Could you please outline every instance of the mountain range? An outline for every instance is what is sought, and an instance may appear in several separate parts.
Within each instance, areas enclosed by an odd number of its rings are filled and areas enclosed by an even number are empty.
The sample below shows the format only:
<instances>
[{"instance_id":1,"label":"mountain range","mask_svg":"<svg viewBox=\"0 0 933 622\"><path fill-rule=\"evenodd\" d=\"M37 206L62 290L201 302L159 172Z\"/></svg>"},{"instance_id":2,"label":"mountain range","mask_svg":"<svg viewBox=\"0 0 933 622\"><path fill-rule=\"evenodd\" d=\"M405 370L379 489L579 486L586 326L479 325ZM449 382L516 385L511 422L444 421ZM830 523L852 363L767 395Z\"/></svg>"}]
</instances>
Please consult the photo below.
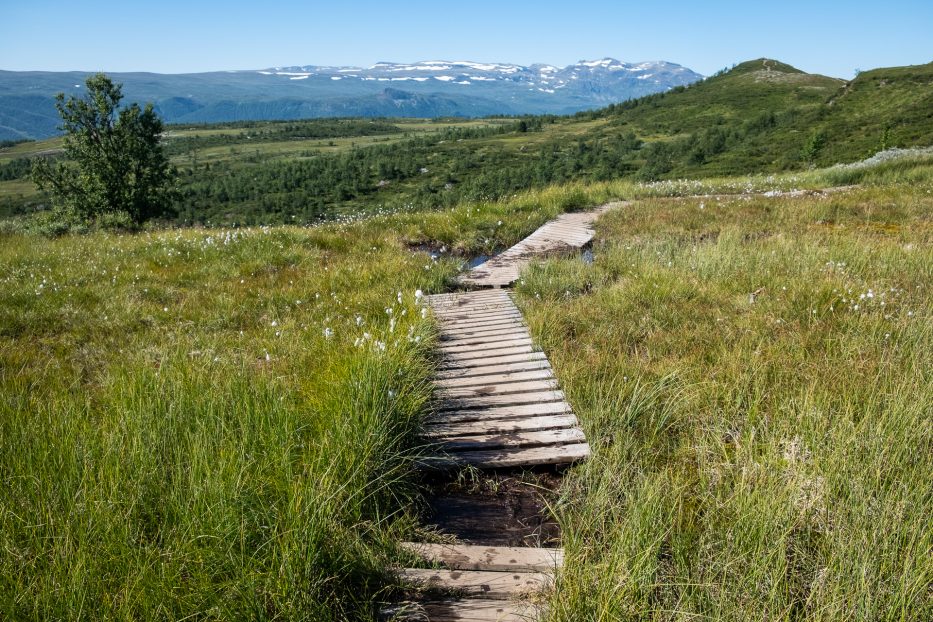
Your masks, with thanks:
<instances>
[{"instance_id":1,"label":"mountain range","mask_svg":"<svg viewBox=\"0 0 933 622\"><path fill-rule=\"evenodd\" d=\"M538 114L565 114L591 109L696 82L704 77L682 65L661 61L628 63L606 58L559 67L543 64L523 65L461 61L381 62L367 68L353 67L297 66L185 74L111 73L115 81L122 83L126 101L152 102L166 123L193 123L325 117L427 117ZM54 106L55 94L80 95L89 72L22 72L0 71L0 139L43 138L58 134L59 119Z\"/></svg>"}]
</instances>

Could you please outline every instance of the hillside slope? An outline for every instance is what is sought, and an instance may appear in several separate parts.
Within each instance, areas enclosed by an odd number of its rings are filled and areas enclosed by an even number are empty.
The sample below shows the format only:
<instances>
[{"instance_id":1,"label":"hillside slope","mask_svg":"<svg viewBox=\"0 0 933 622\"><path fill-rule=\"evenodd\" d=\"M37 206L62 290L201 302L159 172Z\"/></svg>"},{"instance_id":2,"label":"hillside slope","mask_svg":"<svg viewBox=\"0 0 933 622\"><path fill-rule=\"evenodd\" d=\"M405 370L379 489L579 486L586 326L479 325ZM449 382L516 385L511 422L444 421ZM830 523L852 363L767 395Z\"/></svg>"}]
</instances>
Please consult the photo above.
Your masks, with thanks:
<instances>
[{"instance_id":1,"label":"hillside slope","mask_svg":"<svg viewBox=\"0 0 933 622\"><path fill-rule=\"evenodd\" d=\"M933 64L869 71L848 82L804 72L776 61L759 58L687 87L567 117L542 116L476 121L314 121L175 127L166 145L182 176L178 223L255 223L298 222L385 210L447 207L465 200L497 199L525 189L572 181L604 181L623 178L655 180L780 172L861 160L885 148L933 145ZM26 178L29 158L49 153L55 143L42 142L0 151L0 215L21 213L41 204ZM400 92L392 96L401 107L409 96Z\"/></svg>"},{"instance_id":2,"label":"hillside slope","mask_svg":"<svg viewBox=\"0 0 933 622\"><path fill-rule=\"evenodd\" d=\"M645 151L645 177L689 176L783 170L809 164L823 165L859 160L887 147L925 145L933 143L933 64L875 70L863 73L850 82L802 72L794 67L768 59L752 60L691 86L613 106L589 116L610 119L614 127L630 129L640 136L659 140Z\"/></svg>"},{"instance_id":3,"label":"hillside slope","mask_svg":"<svg viewBox=\"0 0 933 622\"><path fill-rule=\"evenodd\" d=\"M860 73L853 81L845 85L823 108L824 112L816 124L827 135L826 147L818 162L827 163L847 160L852 153L866 155L874 151L894 146L927 145L933 144L933 62L924 65L877 69Z\"/></svg>"}]
</instances>

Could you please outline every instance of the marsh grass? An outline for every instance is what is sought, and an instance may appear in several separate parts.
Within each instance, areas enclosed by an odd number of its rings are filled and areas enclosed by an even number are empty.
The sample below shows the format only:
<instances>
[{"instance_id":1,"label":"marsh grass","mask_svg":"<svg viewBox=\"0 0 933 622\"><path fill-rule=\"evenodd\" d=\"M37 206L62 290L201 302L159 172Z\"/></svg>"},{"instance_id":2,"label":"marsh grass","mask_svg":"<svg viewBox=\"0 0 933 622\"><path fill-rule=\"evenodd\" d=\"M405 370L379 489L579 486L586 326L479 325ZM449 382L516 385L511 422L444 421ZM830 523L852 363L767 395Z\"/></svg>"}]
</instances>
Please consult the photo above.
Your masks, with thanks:
<instances>
[{"instance_id":1,"label":"marsh grass","mask_svg":"<svg viewBox=\"0 0 933 622\"><path fill-rule=\"evenodd\" d=\"M933 401L933 300L929 286L933 281L933 188L929 166L887 166L861 178L867 186L834 195L641 200L600 218L592 266L574 258L533 265L517 291L533 333L546 349L595 449L593 458L572 472L557 511L568 556L551 608L553 620L700 619L755 620L924 620L933 616L929 587L933 581L933 514L931 405ZM906 172L911 183L893 183Z\"/></svg>"},{"instance_id":2,"label":"marsh grass","mask_svg":"<svg viewBox=\"0 0 933 622\"><path fill-rule=\"evenodd\" d=\"M413 434L430 398L433 330L414 294L444 291L469 255L501 251L558 213L621 198L643 199L602 219L594 266L573 259L534 266L518 290L536 336L547 348L596 448L594 459L573 473L558 511L569 555L553 610L558 619L672 618L694 612L714 617L854 617L906 619L928 603L929 501L929 336L929 176L914 170L912 186L895 186L871 170L858 173L867 190L824 198L757 198L750 193L820 187L828 173L683 182L574 184L441 211L386 214L310 228L184 229L125 235L98 233L49 239L5 229L0 242L0 619L241 619L318 620L371 619L376 602L392 598L388 568L401 558L394 543L414 533L419 491L412 467L422 450ZM843 302L868 290L879 293L872 306ZM663 197L719 193L704 203Z\"/></svg>"},{"instance_id":3,"label":"marsh grass","mask_svg":"<svg viewBox=\"0 0 933 622\"><path fill-rule=\"evenodd\" d=\"M427 351L433 335L415 300L416 288L437 289L453 267L447 262L431 262L387 242L378 231L360 231L351 239L336 228L315 230L182 231L133 236L94 235L49 240L8 235L0 251L4 294L0 308L0 474L0 616L9 619L338 619L365 614L379 589L392 531L389 519L402 516L413 493L410 462L418 454L411 435L429 396Z\"/></svg>"}]
</instances>

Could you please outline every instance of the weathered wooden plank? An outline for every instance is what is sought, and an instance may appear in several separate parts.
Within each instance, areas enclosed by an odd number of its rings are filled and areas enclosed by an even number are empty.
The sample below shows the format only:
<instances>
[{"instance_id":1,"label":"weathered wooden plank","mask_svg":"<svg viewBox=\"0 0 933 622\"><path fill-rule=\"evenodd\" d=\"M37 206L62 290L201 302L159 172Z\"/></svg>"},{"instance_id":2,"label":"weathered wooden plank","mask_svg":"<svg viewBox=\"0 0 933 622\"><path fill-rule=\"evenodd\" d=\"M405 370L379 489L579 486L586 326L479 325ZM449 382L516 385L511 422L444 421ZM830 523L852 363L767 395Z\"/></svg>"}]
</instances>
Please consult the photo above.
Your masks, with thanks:
<instances>
[{"instance_id":1,"label":"weathered wooden plank","mask_svg":"<svg viewBox=\"0 0 933 622\"><path fill-rule=\"evenodd\" d=\"M545 358L543 353L527 351L524 349L517 348L513 350L523 350L519 352L508 354L498 354L494 356L482 357L475 359L450 359L443 361L439 364L439 369L446 370L453 368L458 369L496 365L526 361L541 360Z\"/></svg>"},{"instance_id":2,"label":"weathered wooden plank","mask_svg":"<svg viewBox=\"0 0 933 622\"><path fill-rule=\"evenodd\" d=\"M517 311L517 308L511 300L507 302L492 304L479 304L446 308L437 308L431 307L431 311L436 317L445 318L465 313L473 313L475 314L493 312L512 312Z\"/></svg>"},{"instance_id":3,"label":"weathered wooden plank","mask_svg":"<svg viewBox=\"0 0 933 622\"><path fill-rule=\"evenodd\" d=\"M536 447L547 448L557 445L562 445L585 442L585 434L578 428L561 428L552 430L505 432L452 437L443 437L436 439L447 451L454 452L489 450L501 449L510 451L514 448Z\"/></svg>"},{"instance_id":4,"label":"weathered wooden plank","mask_svg":"<svg viewBox=\"0 0 933 622\"><path fill-rule=\"evenodd\" d=\"M512 300L509 294L504 290L483 290L459 295L455 298L444 300L429 300L429 304L435 308L453 308L464 305L489 304L511 304Z\"/></svg>"},{"instance_id":5,"label":"weathered wooden plank","mask_svg":"<svg viewBox=\"0 0 933 622\"><path fill-rule=\"evenodd\" d=\"M383 609L382 618L394 622L534 622L539 619L541 612L538 605L512 600L466 599L468 600L457 600L429 601L418 603L407 603Z\"/></svg>"},{"instance_id":6,"label":"weathered wooden plank","mask_svg":"<svg viewBox=\"0 0 933 622\"><path fill-rule=\"evenodd\" d=\"M470 350L462 352L442 352L443 358L446 362L465 362L476 360L490 359L498 357L519 354L527 354L533 352L533 346L529 343L522 345L507 346L480 351Z\"/></svg>"},{"instance_id":7,"label":"weathered wooden plank","mask_svg":"<svg viewBox=\"0 0 933 622\"><path fill-rule=\"evenodd\" d=\"M527 359L513 362L504 362L475 366L470 368L446 370L441 370L435 373L435 379L442 380L457 378L468 378L493 374L510 374L510 373L545 369L550 371L550 365L543 352L532 352Z\"/></svg>"},{"instance_id":8,"label":"weathered wooden plank","mask_svg":"<svg viewBox=\"0 0 933 622\"><path fill-rule=\"evenodd\" d=\"M462 423L436 423L425 425L421 435L427 438L436 438L472 435L486 433L503 433L525 431L532 431L574 427L578 425L578 419L573 414L564 414L562 415L532 416L521 418L471 421Z\"/></svg>"},{"instance_id":9,"label":"weathered wooden plank","mask_svg":"<svg viewBox=\"0 0 933 622\"><path fill-rule=\"evenodd\" d=\"M400 547L420 557L428 563L437 564L452 570L504 571L509 572L553 572L563 564L563 549L557 548L525 547L493 547L480 545L401 542Z\"/></svg>"},{"instance_id":10,"label":"weathered wooden plank","mask_svg":"<svg viewBox=\"0 0 933 622\"><path fill-rule=\"evenodd\" d=\"M500 289L486 289L484 290L476 290L464 292L457 292L442 294L438 294L427 296L426 299L429 304L456 304L464 300L474 300L497 299L507 298L509 295L507 291Z\"/></svg>"},{"instance_id":11,"label":"weathered wooden plank","mask_svg":"<svg viewBox=\"0 0 933 622\"><path fill-rule=\"evenodd\" d=\"M523 321L522 315L517 311L509 311L511 312L492 314L465 314L444 318L442 321L445 326L449 328L461 328L469 326L473 326L483 323L490 323L502 321Z\"/></svg>"},{"instance_id":12,"label":"weathered wooden plank","mask_svg":"<svg viewBox=\"0 0 933 622\"><path fill-rule=\"evenodd\" d=\"M497 406L502 406L532 404L539 404L566 400L563 392L559 390L545 390L523 393L445 399L440 402L437 408L438 412Z\"/></svg>"},{"instance_id":13,"label":"weathered wooden plank","mask_svg":"<svg viewBox=\"0 0 933 622\"><path fill-rule=\"evenodd\" d=\"M448 344L443 343L438 346L438 350L444 354L454 354L468 352L480 353L485 351L516 346L532 346L532 341L530 336L526 335L508 339L504 339L500 337L481 339L475 339L466 343Z\"/></svg>"},{"instance_id":14,"label":"weathered wooden plank","mask_svg":"<svg viewBox=\"0 0 933 622\"><path fill-rule=\"evenodd\" d=\"M505 318L494 320L481 320L473 322L464 322L455 324L451 323L444 324L440 326L440 335L456 335L481 330L489 330L500 329L504 327L511 327L525 329L527 328L521 318Z\"/></svg>"},{"instance_id":15,"label":"weathered wooden plank","mask_svg":"<svg viewBox=\"0 0 933 622\"><path fill-rule=\"evenodd\" d=\"M510 294L507 290L499 289L486 289L482 290L475 290L439 296L450 296L446 298L434 296L428 298L429 304L458 304L465 301L469 302L478 301L489 301L506 300L510 298Z\"/></svg>"},{"instance_id":16,"label":"weathered wooden plank","mask_svg":"<svg viewBox=\"0 0 933 622\"><path fill-rule=\"evenodd\" d=\"M466 314L469 315L474 315L494 313L513 313L518 311L517 307L511 301L507 304L487 305L475 305L445 309L440 309L430 308L435 317L444 320Z\"/></svg>"},{"instance_id":17,"label":"weathered wooden plank","mask_svg":"<svg viewBox=\"0 0 933 622\"><path fill-rule=\"evenodd\" d=\"M571 445L536 447L521 449L504 449L458 453L453 456L455 463L473 466L479 468L507 468L548 464L568 464L582 460L589 456L590 450L588 443L580 443Z\"/></svg>"},{"instance_id":18,"label":"weathered wooden plank","mask_svg":"<svg viewBox=\"0 0 933 622\"><path fill-rule=\"evenodd\" d=\"M435 394L439 397L445 399L454 399L466 397L474 397L490 395L501 395L513 393L545 391L556 389L559 383L554 379L546 379L542 380L530 380L522 382L491 382L465 387L459 387L439 389Z\"/></svg>"},{"instance_id":19,"label":"weathered wooden plank","mask_svg":"<svg viewBox=\"0 0 933 622\"><path fill-rule=\"evenodd\" d=\"M480 421L521 418L533 416L564 414L573 412L570 406L567 402L550 402L546 403L491 407L474 410L446 411L428 416L425 421L429 423L451 423L471 421Z\"/></svg>"},{"instance_id":20,"label":"weathered wooden plank","mask_svg":"<svg viewBox=\"0 0 933 622\"><path fill-rule=\"evenodd\" d=\"M497 329L472 331L458 335L454 334L445 333L440 336L439 341L442 345L454 345L470 343L482 343L491 339L503 339L527 337L529 334L526 328L520 325Z\"/></svg>"},{"instance_id":21,"label":"weathered wooden plank","mask_svg":"<svg viewBox=\"0 0 933 622\"><path fill-rule=\"evenodd\" d=\"M518 313L518 309L514 305L510 304L507 306L503 305L495 307L486 306L461 309L456 309L449 311L434 311L434 316L442 321L456 320L466 318L487 318L496 316L511 317Z\"/></svg>"},{"instance_id":22,"label":"weathered wooden plank","mask_svg":"<svg viewBox=\"0 0 933 622\"><path fill-rule=\"evenodd\" d=\"M519 371L462 377L440 378L434 380L435 386L442 390L471 387L488 384L502 384L540 380L548 380L553 378L553 373L546 365L544 368L525 371Z\"/></svg>"},{"instance_id":23,"label":"weathered wooden plank","mask_svg":"<svg viewBox=\"0 0 933 622\"><path fill-rule=\"evenodd\" d=\"M547 574L538 572L514 572L413 569L403 569L398 573L401 579L425 589L451 591L474 598L493 599L508 599L519 596L532 594L546 590L551 583Z\"/></svg>"}]
</instances>

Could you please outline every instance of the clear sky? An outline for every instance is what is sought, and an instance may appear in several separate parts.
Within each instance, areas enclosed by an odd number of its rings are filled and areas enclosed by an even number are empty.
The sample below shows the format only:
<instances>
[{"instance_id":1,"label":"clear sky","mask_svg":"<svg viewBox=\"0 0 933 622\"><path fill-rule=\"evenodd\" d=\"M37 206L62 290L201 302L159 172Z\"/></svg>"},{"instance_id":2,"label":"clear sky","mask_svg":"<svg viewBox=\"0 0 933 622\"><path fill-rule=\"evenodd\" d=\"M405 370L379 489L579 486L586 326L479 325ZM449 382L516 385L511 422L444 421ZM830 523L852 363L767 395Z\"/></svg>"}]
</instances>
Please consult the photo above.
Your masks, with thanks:
<instances>
[{"instance_id":1,"label":"clear sky","mask_svg":"<svg viewBox=\"0 0 933 622\"><path fill-rule=\"evenodd\" d=\"M708 2L549 1L523 2L476 0L452 2L418 0L402 3L341 0L326 2L286 0L187 0L102 2L97 0L0 0L0 70L151 71L173 73L309 64L368 66L378 61L461 60L564 64L610 56L624 61L665 60L679 63L705 74L759 56L779 59L806 71L847 78L857 69L933 62L933 0L844 1Z\"/></svg>"}]
</instances>

